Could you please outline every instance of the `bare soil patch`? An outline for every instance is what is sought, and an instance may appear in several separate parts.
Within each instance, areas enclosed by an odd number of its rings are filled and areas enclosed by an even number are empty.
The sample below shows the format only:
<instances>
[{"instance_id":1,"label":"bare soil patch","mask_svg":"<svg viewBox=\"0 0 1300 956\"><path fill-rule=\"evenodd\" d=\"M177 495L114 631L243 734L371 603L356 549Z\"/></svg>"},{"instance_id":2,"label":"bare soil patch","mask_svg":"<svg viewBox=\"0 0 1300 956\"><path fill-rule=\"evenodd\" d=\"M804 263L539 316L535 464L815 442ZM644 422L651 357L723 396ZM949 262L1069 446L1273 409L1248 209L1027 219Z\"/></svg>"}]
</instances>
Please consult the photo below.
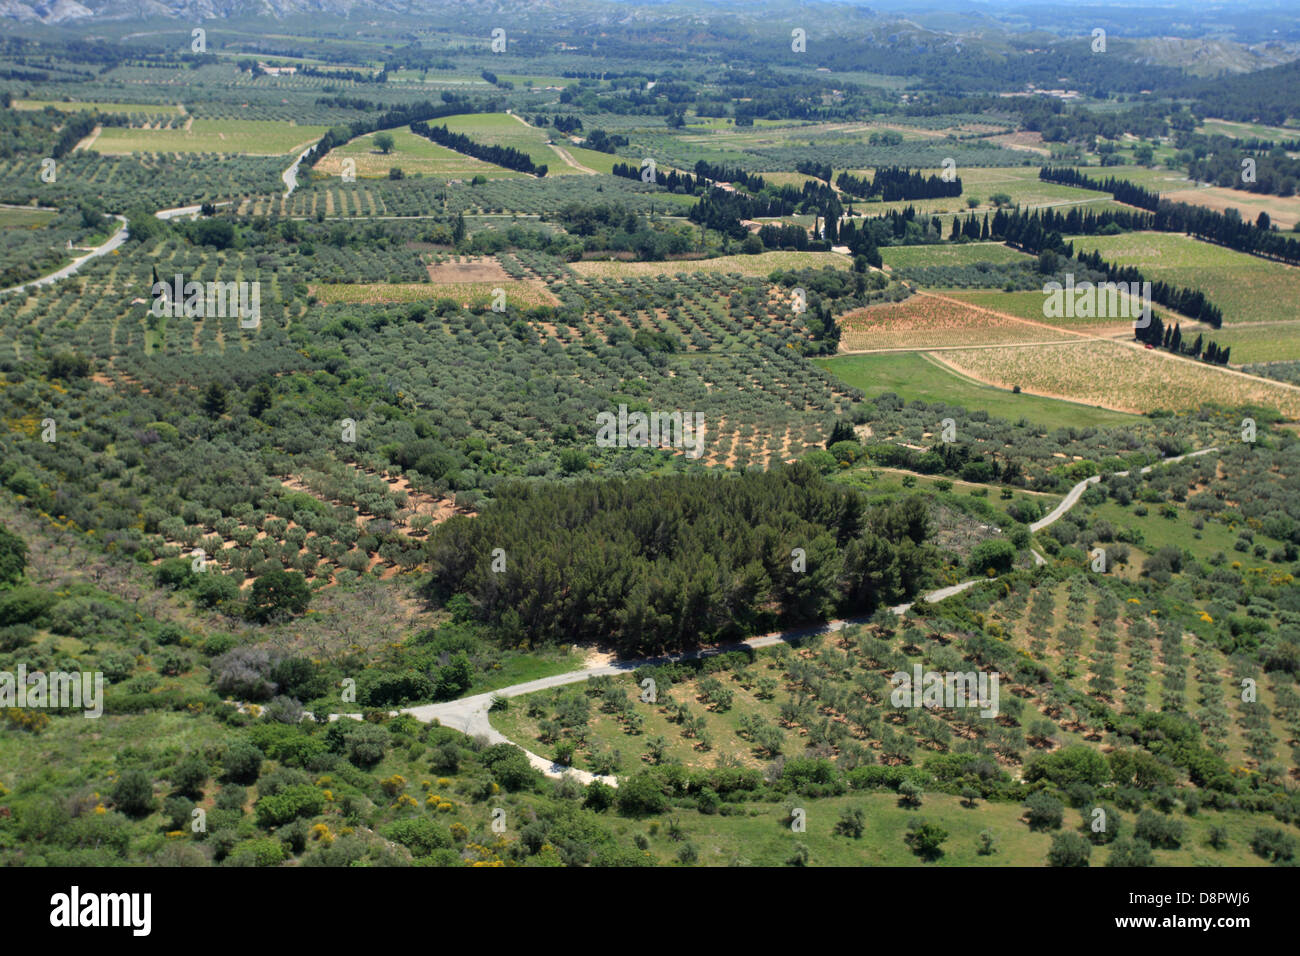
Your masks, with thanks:
<instances>
[{"instance_id":1,"label":"bare soil patch","mask_svg":"<svg viewBox=\"0 0 1300 956\"><path fill-rule=\"evenodd\" d=\"M463 257L458 261L451 261L428 265L429 280L434 283L451 283L505 281L510 280L510 276L493 257Z\"/></svg>"}]
</instances>

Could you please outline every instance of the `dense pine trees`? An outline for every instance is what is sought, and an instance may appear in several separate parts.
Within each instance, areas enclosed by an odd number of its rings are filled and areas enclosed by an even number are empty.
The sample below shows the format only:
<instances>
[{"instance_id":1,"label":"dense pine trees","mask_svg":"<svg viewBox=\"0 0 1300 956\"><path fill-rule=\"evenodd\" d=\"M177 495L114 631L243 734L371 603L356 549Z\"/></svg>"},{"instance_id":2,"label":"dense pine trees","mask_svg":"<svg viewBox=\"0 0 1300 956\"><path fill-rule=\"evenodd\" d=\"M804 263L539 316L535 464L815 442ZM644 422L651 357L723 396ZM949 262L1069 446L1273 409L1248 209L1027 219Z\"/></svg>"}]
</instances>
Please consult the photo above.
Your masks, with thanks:
<instances>
[{"instance_id":1,"label":"dense pine trees","mask_svg":"<svg viewBox=\"0 0 1300 956\"><path fill-rule=\"evenodd\" d=\"M914 595L926 569L936 563L923 502L914 496L868 509L856 492L826 482L810 467L799 463L768 472L732 476L692 475L560 485L520 484L498 490L497 501L474 520L454 518L439 526L430 540L431 592L445 599L460 592L472 600L479 616L513 642L612 642L622 654L640 654L747 636L787 624L867 611Z\"/></svg>"}]
</instances>

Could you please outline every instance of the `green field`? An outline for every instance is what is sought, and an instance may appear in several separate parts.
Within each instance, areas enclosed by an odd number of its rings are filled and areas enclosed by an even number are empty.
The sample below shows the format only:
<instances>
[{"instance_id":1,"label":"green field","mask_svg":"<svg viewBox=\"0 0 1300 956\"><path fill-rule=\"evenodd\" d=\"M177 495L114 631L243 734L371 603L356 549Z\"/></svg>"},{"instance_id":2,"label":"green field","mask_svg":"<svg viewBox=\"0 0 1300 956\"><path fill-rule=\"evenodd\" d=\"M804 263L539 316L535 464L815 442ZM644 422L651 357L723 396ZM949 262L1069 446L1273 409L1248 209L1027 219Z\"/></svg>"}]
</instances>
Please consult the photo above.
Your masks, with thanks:
<instances>
[{"instance_id":1,"label":"green field","mask_svg":"<svg viewBox=\"0 0 1300 956\"><path fill-rule=\"evenodd\" d=\"M477 175L491 179L521 177L525 175L457 152L413 133L408 126L388 131L395 143L392 153L384 154L375 146L375 134L367 134L334 149L316 165L315 172L333 176L341 174L345 159L353 159L357 178L386 178L390 168L401 168L407 176L418 175L441 179L470 179Z\"/></svg>"},{"instance_id":2,"label":"green field","mask_svg":"<svg viewBox=\"0 0 1300 956\"><path fill-rule=\"evenodd\" d=\"M1010 262L1031 262L1032 257L998 242L979 242L953 245L894 246L881 248L880 252L885 265L894 269L919 268L929 266L963 266L981 262L1005 263Z\"/></svg>"},{"instance_id":3,"label":"green field","mask_svg":"<svg viewBox=\"0 0 1300 956\"><path fill-rule=\"evenodd\" d=\"M546 143L550 137L545 130L526 125L519 119L504 113L485 113L449 116L431 125L445 125L450 131L463 134L480 143L512 147L527 153L536 164L548 166L548 175L568 175L580 173L563 162L560 158Z\"/></svg>"},{"instance_id":4,"label":"green field","mask_svg":"<svg viewBox=\"0 0 1300 956\"><path fill-rule=\"evenodd\" d=\"M6 208L0 208L0 228L34 228L48 224L57 214L55 210L35 208Z\"/></svg>"},{"instance_id":5,"label":"green field","mask_svg":"<svg viewBox=\"0 0 1300 956\"><path fill-rule=\"evenodd\" d=\"M1242 323L1298 319L1296 303L1300 301L1300 269L1174 234L1149 232L1073 238L1076 250L1088 252L1097 251L1112 264L1137 266L1147 278L1199 289L1222 310L1225 328Z\"/></svg>"},{"instance_id":6,"label":"green field","mask_svg":"<svg viewBox=\"0 0 1300 956\"><path fill-rule=\"evenodd\" d=\"M143 114L182 114L183 110L178 104L155 104L123 103L103 101L88 101L66 102L51 100L15 99L12 108L20 110L38 110L50 107L63 112L74 112L91 110L108 113Z\"/></svg>"},{"instance_id":7,"label":"green field","mask_svg":"<svg viewBox=\"0 0 1300 956\"><path fill-rule=\"evenodd\" d=\"M612 168L617 163L627 163L626 159L616 155L576 146L566 141L556 141L558 145L569 153L580 164L601 173L612 174Z\"/></svg>"},{"instance_id":8,"label":"green field","mask_svg":"<svg viewBox=\"0 0 1300 956\"><path fill-rule=\"evenodd\" d=\"M1245 326L1215 330L1206 333L1218 344L1231 348L1230 362L1235 365L1245 363L1278 361L1300 359L1300 319L1293 323Z\"/></svg>"},{"instance_id":9,"label":"green field","mask_svg":"<svg viewBox=\"0 0 1300 956\"><path fill-rule=\"evenodd\" d=\"M312 144L321 138L327 130L326 126L298 125L270 121L195 119L188 130L180 128L153 130L113 127L105 127L92 146L95 151L107 155L141 153L212 153L258 155L285 155Z\"/></svg>"},{"instance_id":10,"label":"green field","mask_svg":"<svg viewBox=\"0 0 1300 956\"><path fill-rule=\"evenodd\" d=\"M1137 416L1073 403L1007 391L965 380L930 362L919 353L890 353L886 354L845 356L815 360L818 364L851 386L861 389L870 398L885 392L894 392L906 400L941 401L1015 421L1022 417L1049 428L1092 425L1118 425L1136 420Z\"/></svg>"},{"instance_id":11,"label":"green field","mask_svg":"<svg viewBox=\"0 0 1300 956\"><path fill-rule=\"evenodd\" d=\"M1234 122L1216 119L1206 119L1197 131L1210 135L1222 135L1238 138L1259 138L1277 140L1295 139L1298 131L1295 127L1281 127L1269 126L1253 123Z\"/></svg>"},{"instance_id":12,"label":"green field","mask_svg":"<svg viewBox=\"0 0 1300 956\"><path fill-rule=\"evenodd\" d=\"M1047 297L1039 290L1008 292L996 290L952 290L941 293L947 297L965 302L975 306L1066 329L1090 330L1095 329L1129 329L1133 320L1128 317L1113 315L1088 318L1044 316L1044 308ZM1135 303L1132 308L1135 312L1139 306Z\"/></svg>"}]
</instances>

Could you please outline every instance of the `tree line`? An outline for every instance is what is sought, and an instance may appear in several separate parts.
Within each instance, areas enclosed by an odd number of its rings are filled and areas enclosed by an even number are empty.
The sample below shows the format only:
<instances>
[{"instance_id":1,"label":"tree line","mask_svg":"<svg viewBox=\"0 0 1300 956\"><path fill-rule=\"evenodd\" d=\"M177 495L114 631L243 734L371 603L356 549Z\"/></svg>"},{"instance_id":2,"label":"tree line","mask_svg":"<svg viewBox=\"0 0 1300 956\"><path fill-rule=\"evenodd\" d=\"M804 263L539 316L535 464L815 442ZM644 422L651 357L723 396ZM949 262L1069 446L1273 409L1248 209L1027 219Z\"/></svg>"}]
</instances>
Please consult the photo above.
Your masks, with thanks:
<instances>
[{"instance_id":1,"label":"tree line","mask_svg":"<svg viewBox=\"0 0 1300 956\"><path fill-rule=\"evenodd\" d=\"M871 180L854 176L847 172L842 172L836 180L836 185L845 192L858 198L869 199L878 197L886 202L905 200L951 197L959 196L963 193L960 176L948 181L941 176L924 177L920 171L891 166L877 169Z\"/></svg>"},{"instance_id":2,"label":"tree line","mask_svg":"<svg viewBox=\"0 0 1300 956\"><path fill-rule=\"evenodd\" d=\"M512 147L480 143L463 134L451 132L445 125L432 127L425 121L411 123L412 132L425 137L438 144L475 158L517 171L534 174L540 178L547 174L548 168L545 164L536 164L528 153Z\"/></svg>"},{"instance_id":3,"label":"tree line","mask_svg":"<svg viewBox=\"0 0 1300 956\"><path fill-rule=\"evenodd\" d=\"M1147 344L1214 364L1227 365L1230 357L1230 347L1222 347L1211 341L1204 341L1202 335L1198 334L1192 343L1184 343L1179 322L1170 327L1166 326L1159 316L1152 315L1150 323L1146 327L1135 329L1135 338Z\"/></svg>"},{"instance_id":4,"label":"tree line","mask_svg":"<svg viewBox=\"0 0 1300 956\"><path fill-rule=\"evenodd\" d=\"M1262 213L1255 224L1243 220L1235 210L1224 213L1193 205L1162 200L1157 193L1114 178L1103 181L1092 179L1068 168L1044 167L1040 171L1040 180L1111 193L1115 199L1154 212L1147 225L1139 227L1158 231L1179 232L1245 253L1274 259L1294 265L1300 265L1300 241L1283 235L1273 228L1267 214Z\"/></svg>"},{"instance_id":5,"label":"tree line","mask_svg":"<svg viewBox=\"0 0 1300 956\"><path fill-rule=\"evenodd\" d=\"M347 126L330 128L315 147L308 151L303 161L308 167L313 167L334 148L360 136L377 131L398 128L406 125L452 115L478 112L478 107L469 101L449 92L442 92L442 105L437 105L427 100L412 104L392 107L374 119L359 120ZM491 110L495 104L487 103L485 109Z\"/></svg>"}]
</instances>

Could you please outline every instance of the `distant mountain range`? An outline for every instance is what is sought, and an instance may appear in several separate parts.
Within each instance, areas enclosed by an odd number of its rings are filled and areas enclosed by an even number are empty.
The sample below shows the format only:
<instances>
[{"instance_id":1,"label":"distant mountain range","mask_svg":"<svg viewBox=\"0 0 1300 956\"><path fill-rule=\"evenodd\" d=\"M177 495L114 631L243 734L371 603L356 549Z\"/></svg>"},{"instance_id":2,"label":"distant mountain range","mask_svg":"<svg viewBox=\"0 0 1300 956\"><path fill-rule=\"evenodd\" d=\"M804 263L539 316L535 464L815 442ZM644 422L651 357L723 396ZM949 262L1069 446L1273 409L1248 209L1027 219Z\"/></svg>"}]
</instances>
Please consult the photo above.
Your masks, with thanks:
<instances>
[{"instance_id":1,"label":"distant mountain range","mask_svg":"<svg viewBox=\"0 0 1300 956\"><path fill-rule=\"evenodd\" d=\"M367 0L363 3L356 0L84 0L40 0L36 2L20 0L0 0L0 16L22 21L61 24L89 21L147 19L161 17L190 20L225 19L262 16L283 17L306 14L347 16L360 9L396 13L413 13L425 4L383 0Z\"/></svg>"},{"instance_id":2,"label":"distant mountain range","mask_svg":"<svg viewBox=\"0 0 1300 956\"><path fill-rule=\"evenodd\" d=\"M550 23L602 23L602 29L628 22L642 29L659 19L715 21L728 17L741 24L779 20L792 13L824 23L854 23L856 36L868 22L870 32L891 42L914 31L1001 53L1018 38L1086 36L1097 26L1112 37L1138 41L1129 54L1153 65L1174 66L1202 76L1253 71L1300 58L1300 23L1291 0L1243 0L1231 3L1203 3L1198 0L1135 0L1131 4L1079 0L835 0L831 2L788 0L0 0L0 17L34 25L77 26L144 20L173 19L195 23L212 20L370 18L402 20L425 17L539 16Z\"/></svg>"}]
</instances>

